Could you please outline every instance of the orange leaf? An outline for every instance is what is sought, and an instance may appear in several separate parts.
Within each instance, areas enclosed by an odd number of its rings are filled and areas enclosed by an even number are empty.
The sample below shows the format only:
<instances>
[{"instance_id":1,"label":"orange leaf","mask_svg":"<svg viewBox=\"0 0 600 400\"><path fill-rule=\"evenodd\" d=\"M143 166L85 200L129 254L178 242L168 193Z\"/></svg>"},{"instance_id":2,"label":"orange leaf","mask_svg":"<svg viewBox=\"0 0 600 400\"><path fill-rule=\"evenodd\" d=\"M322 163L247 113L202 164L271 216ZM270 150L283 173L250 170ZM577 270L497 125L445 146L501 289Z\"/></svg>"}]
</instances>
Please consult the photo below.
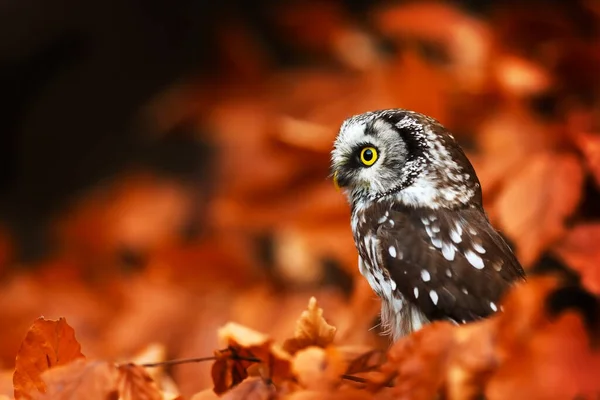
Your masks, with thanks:
<instances>
[{"instance_id":1,"label":"orange leaf","mask_svg":"<svg viewBox=\"0 0 600 400\"><path fill-rule=\"evenodd\" d=\"M33 398L37 400L71 400L75 399L98 400L117 399L119 395L117 388L118 371L114 365L106 362L94 361L88 361L80 359L72 362L66 365L54 368L43 373L42 378L47 389L45 394L37 393Z\"/></svg>"},{"instance_id":2,"label":"orange leaf","mask_svg":"<svg viewBox=\"0 0 600 400\"><path fill-rule=\"evenodd\" d=\"M229 323L219 330L218 334L221 342L226 346L228 350L215 352L218 360L212 366L212 375L215 393L220 394L235 386L248 377L248 368L256 364L262 377L268 378L275 383L290 377L290 355L279 347L273 344L273 340L266 335L235 323Z\"/></svg>"},{"instance_id":3,"label":"orange leaf","mask_svg":"<svg viewBox=\"0 0 600 400\"><path fill-rule=\"evenodd\" d=\"M267 400L276 399L275 390L276 390L274 386L266 383L263 379L257 378L250 378L220 398L226 400Z\"/></svg>"},{"instance_id":4,"label":"orange leaf","mask_svg":"<svg viewBox=\"0 0 600 400\"><path fill-rule=\"evenodd\" d=\"M57 320L47 320L41 317L34 322L29 330L16 356L16 364L13 379L15 399L30 399L35 392L45 393L46 387L40 377L43 372L55 366L67 364L73 360L84 357L79 344L76 339L73 329L69 326L64 318Z\"/></svg>"},{"instance_id":5,"label":"orange leaf","mask_svg":"<svg viewBox=\"0 0 600 400\"><path fill-rule=\"evenodd\" d=\"M316 390L324 390L331 389L339 385L341 376L347 368L347 364L338 350L331 346L325 349L312 346L298 351L295 355L292 365L292 369L300 384L307 389Z\"/></svg>"},{"instance_id":6,"label":"orange leaf","mask_svg":"<svg viewBox=\"0 0 600 400\"><path fill-rule=\"evenodd\" d=\"M442 44L451 60L455 78L459 80L458 84L468 90L473 91L482 90L482 85L486 83L488 65L492 42L492 35L489 29L484 23L450 3L438 1L417 1L419 2L393 3L375 13L378 29L386 35L403 40L415 38L432 43Z\"/></svg>"},{"instance_id":7,"label":"orange leaf","mask_svg":"<svg viewBox=\"0 0 600 400\"><path fill-rule=\"evenodd\" d=\"M296 324L294 338L286 340L283 347L287 351L292 354L301 349L311 346L325 347L334 341L336 330L334 326L329 325L323 317L323 309L319 308L316 299L313 297L309 300L308 309L303 311L299 319Z\"/></svg>"},{"instance_id":8,"label":"orange leaf","mask_svg":"<svg viewBox=\"0 0 600 400\"><path fill-rule=\"evenodd\" d=\"M600 245L600 224L584 224L574 227L553 251L567 264L581 274L583 286L600 296Z\"/></svg>"},{"instance_id":9,"label":"orange leaf","mask_svg":"<svg viewBox=\"0 0 600 400\"><path fill-rule=\"evenodd\" d=\"M580 133L575 135L575 141L585 157L588 168L592 174L596 182L596 184L600 186L600 135L585 133Z\"/></svg>"},{"instance_id":10,"label":"orange leaf","mask_svg":"<svg viewBox=\"0 0 600 400\"><path fill-rule=\"evenodd\" d=\"M349 364L345 374L355 374L370 371L375 369L382 365L385 360L385 353L381 350L376 349L367 352L352 360Z\"/></svg>"},{"instance_id":11,"label":"orange leaf","mask_svg":"<svg viewBox=\"0 0 600 400\"><path fill-rule=\"evenodd\" d=\"M504 107L506 108L496 113L482 123L475 138L482 155L480 161L476 167L477 174L481 182L485 194L495 190L507 177L515 175L523 166L532 155L547 151L555 145L556 132L551 127L532 116L530 112L520 107Z\"/></svg>"},{"instance_id":12,"label":"orange leaf","mask_svg":"<svg viewBox=\"0 0 600 400\"><path fill-rule=\"evenodd\" d=\"M561 237L564 232L564 220L573 213L579 202L582 194L583 172L578 159L574 155L550 153L542 153L532 157L522 170L508 181L505 189L499 196L496 203L499 224L516 243L518 256L524 265L531 265L550 244Z\"/></svg>"},{"instance_id":13,"label":"orange leaf","mask_svg":"<svg viewBox=\"0 0 600 400\"><path fill-rule=\"evenodd\" d=\"M119 376L118 381L118 388L121 400L163 400L163 397L156 384L143 367L133 364L125 364L118 367Z\"/></svg>"}]
</instances>

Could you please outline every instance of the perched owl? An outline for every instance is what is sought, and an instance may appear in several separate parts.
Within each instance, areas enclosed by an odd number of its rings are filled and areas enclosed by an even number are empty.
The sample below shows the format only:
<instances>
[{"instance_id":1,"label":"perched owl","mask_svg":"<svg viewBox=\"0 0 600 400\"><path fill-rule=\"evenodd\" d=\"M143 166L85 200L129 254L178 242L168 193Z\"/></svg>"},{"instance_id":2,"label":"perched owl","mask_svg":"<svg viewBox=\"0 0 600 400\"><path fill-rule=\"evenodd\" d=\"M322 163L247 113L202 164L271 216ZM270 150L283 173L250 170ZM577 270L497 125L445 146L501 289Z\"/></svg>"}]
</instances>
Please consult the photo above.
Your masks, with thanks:
<instances>
[{"instance_id":1,"label":"perched owl","mask_svg":"<svg viewBox=\"0 0 600 400\"><path fill-rule=\"evenodd\" d=\"M343 122L332 152L332 171L335 183L346 191L351 207L351 225L359 257L359 270L382 301L382 321L395 340L434 320L447 320L463 323L483 318L499 310L499 299L512 284L525 279L524 271L508 245L491 225L483 209L480 184L471 164L451 134L433 118L400 108L366 113L352 117Z\"/></svg>"}]
</instances>

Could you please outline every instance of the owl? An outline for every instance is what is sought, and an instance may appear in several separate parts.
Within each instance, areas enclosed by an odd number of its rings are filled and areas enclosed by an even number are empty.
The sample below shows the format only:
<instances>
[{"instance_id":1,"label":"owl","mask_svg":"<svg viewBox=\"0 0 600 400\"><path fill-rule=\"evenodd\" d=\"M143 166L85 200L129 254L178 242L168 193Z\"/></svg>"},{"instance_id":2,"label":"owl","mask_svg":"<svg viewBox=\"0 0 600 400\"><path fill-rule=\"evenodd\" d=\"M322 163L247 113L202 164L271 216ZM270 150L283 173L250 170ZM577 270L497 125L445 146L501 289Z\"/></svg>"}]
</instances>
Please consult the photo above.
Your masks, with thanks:
<instances>
[{"instance_id":1,"label":"owl","mask_svg":"<svg viewBox=\"0 0 600 400\"><path fill-rule=\"evenodd\" d=\"M512 285L525 279L525 272L508 245L492 226L483 208L480 184L472 165L452 135L437 121L425 115L402 109L388 109L356 115L343 122L332 151L332 174L337 186L346 192L351 208L351 227L358 254L359 270L382 301L381 321L395 340L419 329L426 323L437 320L445 320L460 324L483 318L498 311L500 298Z\"/></svg>"}]
</instances>

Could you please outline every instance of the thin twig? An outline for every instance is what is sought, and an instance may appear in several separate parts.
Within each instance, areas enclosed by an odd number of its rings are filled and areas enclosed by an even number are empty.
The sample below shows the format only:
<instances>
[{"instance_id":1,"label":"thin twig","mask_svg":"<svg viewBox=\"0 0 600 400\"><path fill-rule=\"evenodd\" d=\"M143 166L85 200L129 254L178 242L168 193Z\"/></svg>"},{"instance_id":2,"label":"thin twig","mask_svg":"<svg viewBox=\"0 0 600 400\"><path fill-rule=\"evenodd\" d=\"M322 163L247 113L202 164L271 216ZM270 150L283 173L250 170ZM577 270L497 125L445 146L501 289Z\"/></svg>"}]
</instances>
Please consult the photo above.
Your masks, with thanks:
<instances>
[{"instance_id":1,"label":"thin twig","mask_svg":"<svg viewBox=\"0 0 600 400\"><path fill-rule=\"evenodd\" d=\"M208 356L210 357L191 358L185 359L181 359L169 360L161 362L140 364L140 366L148 368L155 367L177 365L182 364L202 362L213 361L218 358L214 356ZM238 355L234 353L230 358L234 360L240 360L259 363L259 362L263 361L255 357L246 357Z\"/></svg>"},{"instance_id":2,"label":"thin twig","mask_svg":"<svg viewBox=\"0 0 600 400\"><path fill-rule=\"evenodd\" d=\"M343 374L341 377L343 379L355 382L366 384L370 382L364 378L357 377L352 375Z\"/></svg>"},{"instance_id":3,"label":"thin twig","mask_svg":"<svg viewBox=\"0 0 600 400\"><path fill-rule=\"evenodd\" d=\"M214 356L210 356L208 357L193 358L183 359L167 360L167 361L151 363L140 364L140 366L145 367L155 367L173 365L177 365L181 364L201 362L212 361L218 359Z\"/></svg>"},{"instance_id":4,"label":"thin twig","mask_svg":"<svg viewBox=\"0 0 600 400\"><path fill-rule=\"evenodd\" d=\"M344 374L340 376L343 379L359 383L368 384L372 384L374 383L364 378L346 374ZM383 386L381 387L392 387L394 386L392 382L393 379L389 379L381 385Z\"/></svg>"}]
</instances>

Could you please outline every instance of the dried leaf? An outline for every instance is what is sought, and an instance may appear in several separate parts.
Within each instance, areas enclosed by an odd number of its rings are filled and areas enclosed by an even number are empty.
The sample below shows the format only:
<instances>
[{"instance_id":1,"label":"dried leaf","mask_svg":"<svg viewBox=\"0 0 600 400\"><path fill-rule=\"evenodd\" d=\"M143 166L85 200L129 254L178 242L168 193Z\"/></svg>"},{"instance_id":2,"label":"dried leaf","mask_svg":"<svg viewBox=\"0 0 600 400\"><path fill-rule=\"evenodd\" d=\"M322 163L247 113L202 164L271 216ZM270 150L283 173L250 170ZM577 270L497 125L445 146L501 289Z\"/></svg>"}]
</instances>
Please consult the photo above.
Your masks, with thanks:
<instances>
[{"instance_id":1,"label":"dried leaf","mask_svg":"<svg viewBox=\"0 0 600 400\"><path fill-rule=\"evenodd\" d=\"M207 389L193 395L190 399L191 400L217 400L221 399L221 397L215 393L212 389Z\"/></svg>"},{"instance_id":2,"label":"dried leaf","mask_svg":"<svg viewBox=\"0 0 600 400\"><path fill-rule=\"evenodd\" d=\"M585 157L587 167L591 173L595 180L597 185L600 186L600 135L585 133L579 133L575 135L575 142Z\"/></svg>"},{"instance_id":3,"label":"dried leaf","mask_svg":"<svg viewBox=\"0 0 600 400\"><path fill-rule=\"evenodd\" d=\"M472 16L449 3L434 1L422 1L396 4L383 8L375 15L379 30L390 36L402 39L417 38L424 41L443 45L451 59L455 77L459 86L470 91L481 91L487 80L487 68L490 57L492 41L492 33L486 25Z\"/></svg>"},{"instance_id":4,"label":"dried leaf","mask_svg":"<svg viewBox=\"0 0 600 400\"><path fill-rule=\"evenodd\" d=\"M329 325L323 316L323 309L319 308L316 299L313 297L309 300L308 309L303 311L297 323L293 339L289 339L285 341L283 348L290 353L293 354L299 350L311 346L325 347L334 341L336 330L334 326Z\"/></svg>"},{"instance_id":5,"label":"dried leaf","mask_svg":"<svg viewBox=\"0 0 600 400\"><path fill-rule=\"evenodd\" d=\"M447 360L455 341L454 334L455 327L450 324L445 322L432 324L417 332L395 343L388 353L388 360L382 368L383 372L392 376L396 376L395 386L393 390L395 395L399 398L424 399L433 399L441 389L444 379L444 373L447 369Z\"/></svg>"},{"instance_id":6,"label":"dried leaf","mask_svg":"<svg viewBox=\"0 0 600 400\"><path fill-rule=\"evenodd\" d=\"M266 383L262 378L250 378L220 398L224 400L266 400L277 399L275 387L271 384Z\"/></svg>"},{"instance_id":7,"label":"dried leaf","mask_svg":"<svg viewBox=\"0 0 600 400\"><path fill-rule=\"evenodd\" d=\"M213 381L215 385L214 389L217 394L223 393L241 382L248 377L248 368L254 364L258 365L260 375L277 383L290 377L290 362L291 358L289 354L274 344L272 339L265 335L235 323L229 323L220 329L218 333L220 341L227 346L227 350L215 352L218 360L214 363L212 370Z\"/></svg>"},{"instance_id":8,"label":"dried leaf","mask_svg":"<svg viewBox=\"0 0 600 400\"><path fill-rule=\"evenodd\" d=\"M323 391L332 389L340 383L341 376L347 368L347 363L345 362L341 353L331 346L324 349L319 347L311 346L298 351L295 355L292 365L293 372L302 386L310 390L319 390Z\"/></svg>"},{"instance_id":9,"label":"dried leaf","mask_svg":"<svg viewBox=\"0 0 600 400\"><path fill-rule=\"evenodd\" d=\"M532 157L522 170L508 182L505 189L499 196L496 204L499 223L509 237L515 241L519 258L522 263L527 266L532 264L547 247L562 236L565 231L564 222L566 218L572 214L579 203L582 194L583 172L578 159L574 155L551 153L543 153Z\"/></svg>"},{"instance_id":10,"label":"dried leaf","mask_svg":"<svg viewBox=\"0 0 600 400\"><path fill-rule=\"evenodd\" d=\"M121 400L163 400L163 396L155 383L143 367L133 364L125 364L118 367L119 376L118 378L117 385Z\"/></svg>"},{"instance_id":11,"label":"dried leaf","mask_svg":"<svg viewBox=\"0 0 600 400\"><path fill-rule=\"evenodd\" d=\"M45 371L53 367L66 364L78 358L84 357L79 344L76 339L73 329L69 326L64 318L57 320L47 320L40 316L30 328L17 354L15 370L13 377L15 399L30 399L36 392L45 393L46 387L39 376Z\"/></svg>"},{"instance_id":12,"label":"dried leaf","mask_svg":"<svg viewBox=\"0 0 600 400\"><path fill-rule=\"evenodd\" d=\"M233 356L230 352L226 351L224 352L214 352L217 359L213 365L211 371L211 375L214 385L213 391L217 394L222 394L244 381L248 376L247 368L253 363L237 356ZM243 352L242 354L243 358L247 352Z\"/></svg>"},{"instance_id":13,"label":"dried leaf","mask_svg":"<svg viewBox=\"0 0 600 400\"><path fill-rule=\"evenodd\" d=\"M484 195L493 191L504 182L507 177L511 177L518 173L533 155L550 150L554 147L557 135L554 128L534 118L531 113L521 108L507 108L486 119L478 128L478 134L475 139L482 154L476 166L476 170L481 182Z\"/></svg>"},{"instance_id":14,"label":"dried leaf","mask_svg":"<svg viewBox=\"0 0 600 400\"><path fill-rule=\"evenodd\" d=\"M288 116L281 116L279 119L279 125L276 130L277 134L276 138L282 142L300 149L304 149L329 155L336 133L335 129L302 119L295 118Z\"/></svg>"},{"instance_id":15,"label":"dried leaf","mask_svg":"<svg viewBox=\"0 0 600 400\"><path fill-rule=\"evenodd\" d=\"M42 378L47 388L45 394L38 393L33 399L40 400L71 400L75 399L98 400L116 399L119 395L117 388L118 371L114 365L106 362L94 361L88 361L80 359L65 365L50 369L42 374Z\"/></svg>"},{"instance_id":16,"label":"dried leaf","mask_svg":"<svg viewBox=\"0 0 600 400\"><path fill-rule=\"evenodd\" d=\"M548 71L544 70L541 66L522 58L508 55L501 57L495 62L496 76L501 89L510 96L522 97L535 95L547 91L551 84L551 77Z\"/></svg>"},{"instance_id":17,"label":"dried leaf","mask_svg":"<svg viewBox=\"0 0 600 400\"><path fill-rule=\"evenodd\" d=\"M583 285L589 290L600 296L600 245L600 224L581 224L571 229L559 244L554 248L554 252L569 266L579 272L581 276Z\"/></svg>"},{"instance_id":18,"label":"dried leaf","mask_svg":"<svg viewBox=\"0 0 600 400\"><path fill-rule=\"evenodd\" d=\"M160 366L158 367L149 368L144 370L152 381L155 382L164 399L165 400L169 400L177 398L179 395L179 391L176 384L170 376L166 374L164 366ZM150 363L158 363L166 361L166 346L156 343L151 343L138 353L131 359L130 364L136 364L138 365ZM125 364L122 368L126 368Z\"/></svg>"},{"instance_id":19,"label":"dried leaf","mask_svg":"<svg viewBox=\"0 0 600 400\"><path fill-rule=\"evenodd\" d=\"M385 353L381 350L375 349L365 353L354 359L350 362L347 369L345 373L350 375L365 372L371 371L381 366L385 360Z\"/></svg>"},{"instance_id":20,"label":"dried leaf","mask_svg":"<svg viewBox=\"0 0 600 400\"><path fill-rule=\"evenodd\" d=\"M326 392L313 390L299 391L293 393L285 398L287 400L377 400L392 400L392 397L384 397L379 394L375 395L365 390L347 389L342 389L340 390Z\"/></svg>"},{"instance_id":21,"label":"dried leaf","mask_svg":"<svg viewBox=\"0 0 600 400\"><path fill-rule=\"evenodd\" d=\"M512 348L503 343L497 353L504 357L487 384L485 398L492 400L509 398L513 399L548 398L558 399L595 398L600 392L600 383L597 378L597 374L600 369L600 353L595 349L590 348L588 335L581 316L569 311L550 321L542 319L538 326L529 325L530 331ZM506 337L511 334L507 332Z\"/></svg>"}]
</instances>

